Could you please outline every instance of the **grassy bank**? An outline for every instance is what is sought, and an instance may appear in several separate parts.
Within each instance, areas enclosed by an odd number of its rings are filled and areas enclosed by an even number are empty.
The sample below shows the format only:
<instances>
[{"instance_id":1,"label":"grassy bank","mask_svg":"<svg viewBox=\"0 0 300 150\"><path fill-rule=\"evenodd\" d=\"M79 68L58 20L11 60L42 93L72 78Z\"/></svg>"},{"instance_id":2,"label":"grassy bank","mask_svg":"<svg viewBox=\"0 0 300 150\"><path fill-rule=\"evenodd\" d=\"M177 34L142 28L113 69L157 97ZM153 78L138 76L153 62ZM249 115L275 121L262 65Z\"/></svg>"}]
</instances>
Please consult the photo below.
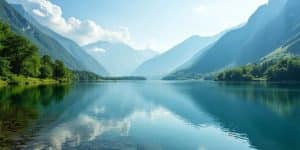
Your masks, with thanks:
<instances>
[{"instance_id":1,"label":"grassy bank","mask_svg":"<svg viewBox=\"0 0 300 150\"><path fill-rule=\"evenodd\" d=\"M44 85L57 84L68 83L71 81L60 79L61 80L49 79L44 79L28 77L20 76L11 76L9 77L0 77L0 86L15 85L26 85L30 86L39 85Z\"/></svg>"},{"instance_id":2,"label":"grassy bank","mask_svg":"<svg viewBox=\"0 0 300 150\"><path fill-rule=\"evenodd\" d=\"M1 77L0 80L0 87L6 86L8 84L6 80L5 82Z\"/></svg>"}]
</instances>

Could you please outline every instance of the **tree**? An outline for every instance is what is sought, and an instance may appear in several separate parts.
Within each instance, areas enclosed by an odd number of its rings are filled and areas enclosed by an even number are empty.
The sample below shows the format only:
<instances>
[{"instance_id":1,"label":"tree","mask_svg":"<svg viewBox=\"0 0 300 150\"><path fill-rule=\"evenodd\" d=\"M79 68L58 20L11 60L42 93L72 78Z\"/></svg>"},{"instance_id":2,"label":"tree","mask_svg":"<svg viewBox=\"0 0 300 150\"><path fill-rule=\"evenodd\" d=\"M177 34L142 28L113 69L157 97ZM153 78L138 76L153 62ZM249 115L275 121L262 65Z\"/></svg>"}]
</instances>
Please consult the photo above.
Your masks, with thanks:
<instances>
[{"instance_id":1,"label":"tree","mask_svg":"<svg viewBox=\"0 0 300 150\"><path fill-rule=\"evenodd\" d=\"M32 57L25 59L23 63L22 64L21 74L26 76L35 77L39 77L40 75L40 68L41 66L40 61L40 57L36 56L32 56Z\"/></svg>"},{"instance_id":2,"label":"tree","mask_svg":"<svg viewBox=\"0 0 300 150\"><path fill-rule=\"evenodd\" d=\"M54 68L53 75L55 79L63 78L66 77L68 72L67 71L67 70L64 65L63 62L62 62L58 60L56 60L54 64Z\"/></svg>"},{"instance_id":3,"label":"tree","mask_svg":"<svg viewBox=\"0 0 300 150\"><path fill-rule=\"evenodd\" d=\"M3 51L4 53L3 49L4 45L3 47L3 43L2 43L5 38L9 35L10 31L10 30L9 26L1 22L0 23L0 57L4 56L3 55Z\"/></svg>"},{"instance_id":4,"label":"tree","mask_svg":"<svg viewBox=\"0 0 300 150\"><path fill-rule=\"evenodd\" d=\"M9 74L10 72L10 64L8 60L6 58L0 57L0 76L5 76Z\"/></svg>"},{"instance_id":5,"label":"tree","mask_svg":"<svg viewBox=\"0 0 300 150\"><path fill-rule=\"evenodd\" d=\"M42 57L41 59L41 63L40 74L41 72L40 77L41 78L51 78L53 75L53 67L54 65L50 56L46 55Z\"/></svg>"},{"instance_id":6,"label":"tree","mask_svg":"<svg viewBox=\"0 0 300 150\"><path fill-rule=\"evenodd\" d=\"M237 68L229 70L227 70L218 74L216 78L216 80L223 81L248 81L253 80L253 76L249 73L251 71L251 67L247 66L245 67Z\"/></svg>"},{"instance_id":7,"label":"tree","mask_svg":"<svg viewBox=\"0 0 300 150\"><path fill-rule=\"evenodd\" d=\"M72 73L64 66L63 62L57 60L54 64L50 56L43 56L42 59L39 55L39 50L37 47L24 37L15 33L11 31L10 27L0 21L0 76L6 76L11 73L11 74L22 75L28 77L52 78L60 79L61 78L67 79L71 79Z\"/></svg>"},{"instance_id":8,"label":"tree","mask_svg":"<svg viewBox=\"0 0 300 150\"><path fill-rule=\"evenodd\" d=\"M23 37L18 35L12 34L8 36L2 41L3 48L2 49L2 57L7 57L10 62L11 68L11 72L20 75L31 76L35 77L39 75L39 65L40 59L38 53L38 48L35 46L29 41Z\"/></svg>"},{"instance_id":9,"label":"tree","mask_svg":"<svg viewBox=\"0 0 300 150\"><path fill-rule=\"evenodd\" d=\"M294 56L292 57L284 58L277 60L270 61L259 64L250 65L229 70L220 73L216 76L216 80L234 81L247 80L252 80L256 78L266 79L269 81L300 81L300 57L298 56Z\"/></svg>"},{"instance_id":10,"label":"tree","mask_svg":"<svg viewBox=\"0 0 300 150\"><path fill-rule=\"evenodd\" d=\"M274 65L269 68L266 73L267 79L271 81L300 81L300 58L296 58L287 58L283 60L280 61Z\"/></svg>"},{"instance_id":11,"label":"tree","mask_svg":"<svg viewBox=\"0 0 300 150\"><path fill-rule=\"evenodd\" d=\"M0 43L8 34L12 34L11 33L10 29L8 25L1 22L0 23Z\"/></svg>"}]
</instances>

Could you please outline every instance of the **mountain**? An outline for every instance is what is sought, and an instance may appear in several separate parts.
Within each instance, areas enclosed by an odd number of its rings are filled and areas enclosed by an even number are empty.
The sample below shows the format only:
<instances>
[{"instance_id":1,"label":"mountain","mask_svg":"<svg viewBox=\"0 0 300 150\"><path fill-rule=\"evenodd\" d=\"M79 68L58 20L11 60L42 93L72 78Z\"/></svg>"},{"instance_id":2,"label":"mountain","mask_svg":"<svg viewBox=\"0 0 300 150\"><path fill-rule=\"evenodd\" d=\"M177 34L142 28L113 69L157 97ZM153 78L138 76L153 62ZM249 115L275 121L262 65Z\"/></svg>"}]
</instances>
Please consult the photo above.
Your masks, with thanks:
<instances>
[{"instance_id":1,"label":"mountain","mask_svg":"<svg viewBox=\"0 0 300 150\"><path fill-rule=\"evenodd\" d=\"M68 68L75 70L81 70L92 71L99 74L104 75L106 74L106 71L102 68L100 64L95 65L96 68L90 68L87 63L83 63L80 57L76 57L70 53L73 49L68 50L56 39L55 39L46 33L38 29L43 27L40 25L37 26L33 24L39 24L36 22L32 23L24 17L22 15L26 16L26 12L20 13L16 10L4 0L0 0L0 19L6 23L10 25L13 30L14 31L24 36L32 41L36 45L39 47L41 55L48 55L55 59L61 60L65 63ZM87 55L82 55L85 56Z\"/></svg>"},{"instance_id":2,"label":"mountain","mask_svg":"<svg viewBox=\"0 0 300 150\"><path fill-rule=\"evenodd\" d=\"M280 29L284 31L284 36L282 37L282 41L285 41L283 45L282 45L275 51L269 55L268 56L268 57L278 55L278 54L285 55L291 54L292 55L300 55L300 11L299 9L300 5L300 1L294 0L289 0L287 3L285 8L282 14L278 17L271 23L270 22L270 27L273 22L284 21L284 22L281 26L277 26L276 29Z\"/></svg>"},{"instance_id":3,"label":"mountain","mask_svg":"<svg viewBox=\"0 0 300 150\"><path fill-rule=\"evenodd\" d=\"M12 5L18 12L32 24L39 29L39 30L48 35L60 43L71 55L79 61L79 62L87 71L91 71L100 75L105 75L109 74L107 72L102 65L98 63L98 62L76 43L73 41L60 35L53 31L45 27L40 24L31 16L27 13L21 5Z\"/></svg>"},{"instance_id":4,"label":"mountain","mask_svg":"<svg viewBox=\"0 0 300 150\"><path fill-rule=\"evenodd\" d=\"M132 72L141 64L145 61L155 56L156 54L157 53L151 50L137 50L123 43L117 42L109 42L99 41L95 43L94 43L84 46L84 49L99 62L104 65L104 67L112 74L110 75L119 76L124 76L131 75Z\"/></svg>"},{"instance_id":5,"label":"mountain","mask_svg":"<svg viewBox=\"0 0 300 150\"><path fill-rule=\"evenodd\" d=\"M183 64L197 53L203 53L202 49L206 47L219 39L220 35L217 36L209 37L192 36L181 43L172 48L166 52L154 58L147 61L140 66L135 70L134 75L142 76L146 76L150 77L157 78L161 77L173 71L178 67Z\"/></svg>"},{"instance_id":6,"label":"mountain","mask_svg":"<svg viewBox=\"0 0 300 150\"><path fill-rule=\"evenodd\" d=\"M261 59L260 62L261 63L280 60L281 59L297 55L299 56L300 54L300 25L299 27L300 21L300 12L298 8L300 7L300 2L299 2L295 0L289 0L286 5L285 8L279 16L271 22L269 26L266 27L266 30L272 26L272 27L281 31L281 36L277 38L280 38L283 44L279 46L279 47L269 54ZM273 26L274 22L283 22L280 24L275 25L277 26ZM272 31L267 31L270 32Z\"/></svg>"},{"instance_id":7,"label":"mountain","mask_svg":"<svg viewBox=\"0 0 300 150\"><path fill-rule=\"evenodd\" d=\"M267 55L280 46L284 42L285 32L285 23L287 22L280 17L283 12L285 8L286 0L270 0L269 3L258 8L254 14L250 17L247 23L243 26L237 29L232 30L228 32L214 44L209 48L201 55L197 58L194 58L194 62L187 67L179 71L189 74L190 73L208 73L221 70L228 67L244 65L250 63L255 62L259 60L263 57Z\"/></svg>"}]
</instances>

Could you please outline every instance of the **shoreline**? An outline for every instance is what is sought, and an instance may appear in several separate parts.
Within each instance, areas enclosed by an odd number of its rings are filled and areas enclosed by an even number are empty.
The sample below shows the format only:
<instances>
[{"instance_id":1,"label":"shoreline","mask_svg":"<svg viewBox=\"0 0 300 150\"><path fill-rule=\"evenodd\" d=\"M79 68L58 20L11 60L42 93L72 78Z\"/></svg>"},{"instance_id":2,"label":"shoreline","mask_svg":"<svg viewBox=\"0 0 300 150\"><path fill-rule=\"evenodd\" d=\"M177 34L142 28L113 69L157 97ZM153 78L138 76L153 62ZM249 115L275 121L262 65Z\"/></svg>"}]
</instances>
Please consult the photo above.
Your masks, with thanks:
<instances>
[{"instance_id":1,"label":"shoreline","mask_svg":"<svg viewBox=\"0 0 300 150\"><path fill-rule=\"evenodd\" d=\"M11 77L0 77L0 87L4 87L17 85L24 86L31 86L48 85L63 84L68 83L69 85L69 82L63 80L47 79L35 78L29 77L17 76L13 76Z\"/></svg>"}]
</instances>

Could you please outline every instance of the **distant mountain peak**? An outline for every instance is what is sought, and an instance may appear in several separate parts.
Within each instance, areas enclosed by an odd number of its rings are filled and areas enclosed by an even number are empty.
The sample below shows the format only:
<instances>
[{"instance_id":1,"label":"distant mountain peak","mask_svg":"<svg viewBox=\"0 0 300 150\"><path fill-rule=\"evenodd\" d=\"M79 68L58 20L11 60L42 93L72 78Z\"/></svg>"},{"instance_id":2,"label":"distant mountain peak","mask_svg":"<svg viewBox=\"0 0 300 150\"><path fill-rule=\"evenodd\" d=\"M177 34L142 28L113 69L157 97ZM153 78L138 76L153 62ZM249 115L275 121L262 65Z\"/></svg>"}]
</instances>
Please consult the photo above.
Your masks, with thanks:
<instances>
[{"instance_id":1,"label":"distant mountain peak","mask_svg":"<svg viewBox=\"0 0 300 150\"><path fill-rule=\"evenodd\" d=\"M147 60L154 57L157 53L154 51L150 49L141 50L135 49L128 45L124 43L120 42L98 41L97 42L89 44L83 47L87 52L101 63L112 75L117 76L123 76L130 75L136 68L138 66Z\"/></svg>"},{"instance_id":2,"label":"distant mountain peak","mask_svg":"<svg viewBox=\"0 0 300 150\"><path fill-rule=\"evenodd\" d=\"M202 37L198 35L193 35L182 42L176 45L172 48L161 54L147 61L141 65L135 70L134 75L145 76L149 77L150 78L159 78L175 70L175 69L183 64L197 53L201 53L202 49L219 39L220 35L218 35L214 37Z\"/></svg>"}]
</instances>

